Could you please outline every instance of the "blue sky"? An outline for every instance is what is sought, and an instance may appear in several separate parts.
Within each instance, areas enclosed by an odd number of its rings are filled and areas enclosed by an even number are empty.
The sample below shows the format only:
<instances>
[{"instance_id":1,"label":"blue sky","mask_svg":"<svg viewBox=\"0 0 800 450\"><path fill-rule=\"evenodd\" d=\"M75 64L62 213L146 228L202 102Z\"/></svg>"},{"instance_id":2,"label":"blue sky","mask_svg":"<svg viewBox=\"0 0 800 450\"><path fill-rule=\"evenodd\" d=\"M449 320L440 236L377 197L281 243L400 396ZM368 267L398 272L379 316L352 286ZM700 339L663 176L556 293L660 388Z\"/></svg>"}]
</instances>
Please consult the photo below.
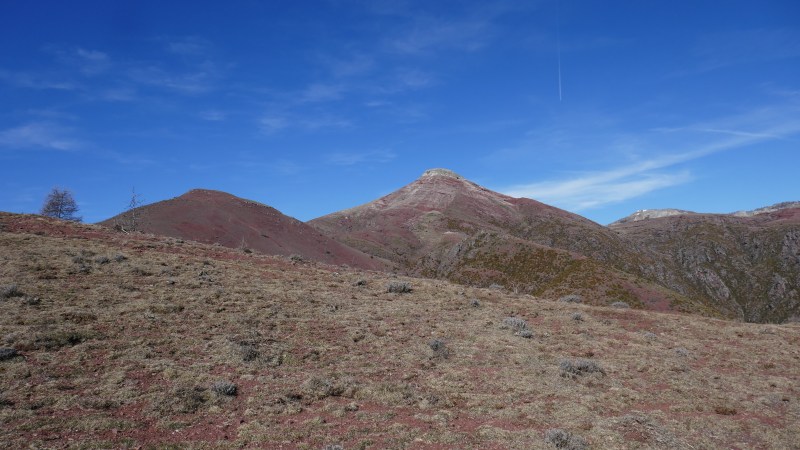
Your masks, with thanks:
<instances>
[{"instance_id":1,"label":"blue sky","mask_svg":"<svg viewBox=\"0 0 800 450\"><path fill-rule=\"evenodd\" d=\"M412 181L428 168L445 167L493 190L544 201L605 224L641 208L671 208L724 213L800 198L800 3L793 1L496 1L250 1L204 2L6 0L0 3L0 149L0 211L37 212L51 187L71 189L87 222L103 220L125 209L133 187L148 203L171 198L197 187L221 190L270 205L303 221L370 201Z\"/></svg>"}]
</instances>

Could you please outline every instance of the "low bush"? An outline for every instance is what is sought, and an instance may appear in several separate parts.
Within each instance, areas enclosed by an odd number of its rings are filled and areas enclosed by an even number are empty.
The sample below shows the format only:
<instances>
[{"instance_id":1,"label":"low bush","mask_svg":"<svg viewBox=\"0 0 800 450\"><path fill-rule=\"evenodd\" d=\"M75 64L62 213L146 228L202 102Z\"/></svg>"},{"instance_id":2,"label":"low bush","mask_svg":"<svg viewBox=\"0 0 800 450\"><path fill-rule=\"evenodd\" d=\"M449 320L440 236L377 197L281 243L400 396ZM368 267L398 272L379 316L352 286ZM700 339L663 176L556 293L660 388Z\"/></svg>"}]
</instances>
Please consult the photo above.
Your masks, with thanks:
<instances>
[{"instance_id":1,"label":"low bush","mask_svg":"<svg viewBox=\"0 0 800 450\"><path fill-rule=\"evenodd\" d=\"M219 395L226 396L235 396L237 393L237 385L233 383L226 381L218 381L213 383L211 388L213 392Z\"/></svg>"},{"instance_id":2,"label":"low bush","mask_svg":"<svg viewBox=\"0 0 800 450\"><path fill-rule=\"evenodd\" d=\"M19 356L19 354L16 349L12 348L0 348L0 361L3 361L12 359L18 356Z\"/></svg>"},{"instance_id":3,"label":"low bush","mask_svg":"<svg viewBox=\"0 0 800 450\"><path fill-rule=\"evenodd\" d=\"M410 284L406 282L393 281L388 284L387 288L387 292L392 293L409 293L413 290Z\"/></svg>"},{"instance_id":4,"label":"low bush","mask_svg":"<svg viewBox=\"0 0 800 450\"><path fill-rule=\"evenodd\" d=\"M629 309L630 307L630 305L628 303L620 301L618 301L610 304L611 307L621 309Z\"/></svg>"},{"instance_id":5,"label":"low bush","mask_svg":"<svg viewBox=\"0 0 800 450\"><path fill-rule=\"evenodd\" d=\"M434 339L427 344L433 352L434 358L441 359L445 359L449 358L450 354L450 350L447 345L445 341L441 339Z\"/></svg>"},{"instance_id":6,"label":"low bush","mask_svg":"<svg viewBox=\"0 0 800 450\"><path fill-rule=\"evenodd\" d=\"M561 429L551 429L546 431L545 436L545 441L551 445L558 449L573 450L584 450L589 448L588 442L582 437Z\"/></svg>"},{"instance_id":7,"label":"low bush","mask_svg":"<svg viewBox=\"0 0 800 450\"><path fill-rule=\"evenodd\" d=\"M578 358L573 360L565 359L560 362L559 367L560 368L562 377L575 378L575 377L593 373L600 373L605 375L605 370L597 363L591 360Z\"/></svg>"},{"instance_id":8,"label":"low bush","mask_svg":"<svg viewBox=\"0 0 800 450\"><path fill-rule=\"evenodd\" d=\"M582 303L582 297L578 295L574 294L569 294L571 295L566 295L559 298L558 302L577 303Z\"/></svg>"},{"instance_id":9,"label":"low bush","mask_svg":"<svg viewBox=\"0 0 800 450\"><path fill-rule=\"evenodd\" d=\"M14 297L19 297L25 295L21 292L16 284L9 284L11 285L0 286L0 299L6 299Z\"/></svg>"},{"instance_id":10,"label":"low bush","mask_svg":"<svg viewBox=\"0 0 800 450\"><path fill-rule=\"evenodd\" d=\"M525 338L533 338L533 333L529 328L527 323L524 319L517 317L508 317L503 320L503 326L512 329L515 333L515 335Z\"/></svg>"}]
</instances>

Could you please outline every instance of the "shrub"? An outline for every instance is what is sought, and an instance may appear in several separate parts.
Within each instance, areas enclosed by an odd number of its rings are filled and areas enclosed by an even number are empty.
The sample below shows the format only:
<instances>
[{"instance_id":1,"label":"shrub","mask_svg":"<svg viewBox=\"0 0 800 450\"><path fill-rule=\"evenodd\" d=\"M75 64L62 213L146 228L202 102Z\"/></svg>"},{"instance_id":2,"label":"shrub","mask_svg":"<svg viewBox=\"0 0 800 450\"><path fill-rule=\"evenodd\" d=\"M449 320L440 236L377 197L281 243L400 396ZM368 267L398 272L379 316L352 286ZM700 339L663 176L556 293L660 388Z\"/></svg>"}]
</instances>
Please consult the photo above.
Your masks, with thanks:
<instances>
[{"instance_id":1,"label":"shrub","mask_svg":"<svg viewBox=\"0 0 800 450\"><path fill-rule=\"evenodd\" d=\"M610 304L611 307L621 309L629 309L630 307L630 305L628 303L620 301L618 301Z\"/></svg>"},{"instance_id":2,"label":"shrub","mask_svg":"<svg viewBox=\"0 0 800 450\"><path fill-rule=\"evenodd\" d=\"M578 295L574 294L569 294L571 295L566 295L559 298L558 302L577 303L582 303L582 297Z\"/></svg>"},{"instance_id":3,"label":"shrub","mask_svg":"<svg viewBox=\"0 0 800 450\"><path fill-rule=\"evenodd\" d=\"M472 299L470 302L470 306L477 308L481 306L480 301L477 299Z\"/></svg>"},{"instance_id":4,"label":"shrub","mask_svg":"<svg viewBox=\"0 0 800 450\"><path fill-rule=\"evenodd\" d=\"M112 260L106 256L100 256L95 259L95 262L100 265L107 264Z\"/></svg>"},{"instance_id":5,"label":"shrub","mask_svg":"<svg viewBox=\"0 0 800 450\"><path fill-rule=\"evenodd\" d=\"M515 333L515 335L520 336L524 338L529 338L533 337L533 333L529 330L527 322L523 319L518 317L508 317L503 320L503 326L512 329Z\"/></svg>"},{"instance_id":6,"label":"shrub","mask_svg":"<svg viewBox=\"0 0 800 450\"><path fill-rule=\"evenodd\" d=\"M118 254L114 257L114 261L118 263L122 262L128 259L125 255L119 254Z\"/></svg>"},{"instance_id":7,"label":"shrub","mask_svg":"<svg viewBox=\"0 0 800 450\"><path fill-rule=\"evenodd\" d=\"M714 410L716 414L723 415L736 415L738 411L734 408L726 405L717 405L719 406L715 406Z\"/></svg>"},{"instance_id":8,"label":"shrub","mask_svg":"<svg viewBox=\"0 0 800 450\"><path fill-rule=\"evenodd\" d=\"M571 318L572 320L577 321L579 322L584 320L582 314L579 312L574 312L573 314L572 312Z\"/></svg>"},{"instance_id":9,"label":"shrub","mask_svg":"<svg viewBox=\"0 0 800 450\"><path fill-rule=\"evenodd\" d=\"M255 360L259 358L260 354L255 344L244 342L243 343L239 343L238 352L244 362L249 362Z\"/></svg>"},{"instance_id":10,"label":"shrub","mask_svg":"<svg viewBox=\"0 0 800 450\"><path fill-rule=\"evenodd\" d=\"M677 355L681 357L688 357L690 353L687 349L680 347L681 348L677 348L674 350Z\"/></svg>"},{"instance_id":11,"label":"shrub","mask_svg":"<svg viewBox=\"0 0 800 450\"><path fill-rule=\"evenodd\" d=\"M205 405L208 400L207 391L205 388L198 386L191 387L185 386L180 386L172 391L171 394L162 401L162 408L171 412L186 413L196 413L199 409Z\"/></svg>"},{"instance_id":12,"label":"shrub","mask_svg":"<svg viewBox=\"0 0 800 450\"><path fill-rule=\"evenodd\" d=\"M648 331L643 333L643 337L648 340L655 340L657 339L657 335L654 333Z\"/></svg>"},{"instance_id":13,"label":"shrub","mask_svg":"<svg viewBox=\"0 0 800 450\"><path fill-rule=\"evenodd\" d=\"M33 343L33 348L48 350L57 350L64 347L77 345L95 336L92 332L80 330L56 330L37 334Z\"/></svg>"},{"instance_id":14,"label":"shrub","mask_svg":"<svg viewBox=\"0 0 800 450\"><path fill-rule=\"evenodd\" d=\"M582 437L561 429L551 429L546 431L545 436L545 441L558 449L573 450L584 450L589 448L587 441Z\"/></svg>"},{"instance_id":15,"label":"shrub","mask_svg":"<svg viewBox=\"0 0 800 450\"><path fill-rule=\"evenodd\" d=\"M16 284L13 284L0 287L0 299L4 299L22 296L25 295L21 292Z\"/></svg>"},{"instance_id":16,"label":"shrub","mask_svg":"<svg viewBox=\"0 0 800 450\"><path fill-rule=\"evenodd\" d=\"M561 371L561 376L564 377L574 378L580 376L592 373L600 373L605 375L605 370L600 365L593 361L579 358L573 360L565 359L560 362L559 367Z\"/></svg>"},{"instance_id":17,"label":"shrub","mask_svg":"<svg viewBox=\"0 0 800 450\"><path fill-rule=\"evenodd\" d=\"M450 354L450 350L447 346L445 341L437 338L429 342L428 345L433 352L435 358L441 359L445 359L449 358Z\"/></svg>"},{"instance_id":18,"label":"shrub","mask_svg":"<svg viewBox=\"0 0 800 450\"><path fill-rule=\"evenodd\" d=\"M211 388L213 392L219 395L228 396L235 396L237 393L237 385L233 383L226 381L218 381L213 383Z\"/></svg>"},{"instance_id":19,"label":"shrub","mask_svg":"<svg viewBox=\"0 0 800 450\"><path fill-rule=\"evenodd\" d=\"M344 448L342 445L338 444L330 444L323 447L323 450L344 450Z\"/></svg>"},{"instance_id":20,"label":"shrub","mask_svg":"<svg viewBox=\"0 0 800 450\"><path fill-rule=\"evenodd\" d=\"M289 395L298 399L302 399L306 402L310 402L314 400L321 400L330 397L342 397L351 398L356 395L357 387L354 381L348 378L342 379L337 379L313 377L303 384L302 392Z\"/></svg>"},{"instance_id":21,"label":"shrub","mask_svg":"<svg viewBox=\"0 0 800 450\"><path fill-rule=\"evenodd\" d=\"M387 292L392 293L409 293L413 290L410 284L406 282L393 281L388 284L387 288Z\"/></svg>"},{"instance_id":22,"label":"shrub","mask_svg":"<svg viewBox=\"0 0 800 450\"><path fill-rule=\"evenodd\" d=\"M12 348L0 348L0 361L3 361L12 359L18 356L19 356L19 354L16 349Z\"/></svg>"}]
</instances>

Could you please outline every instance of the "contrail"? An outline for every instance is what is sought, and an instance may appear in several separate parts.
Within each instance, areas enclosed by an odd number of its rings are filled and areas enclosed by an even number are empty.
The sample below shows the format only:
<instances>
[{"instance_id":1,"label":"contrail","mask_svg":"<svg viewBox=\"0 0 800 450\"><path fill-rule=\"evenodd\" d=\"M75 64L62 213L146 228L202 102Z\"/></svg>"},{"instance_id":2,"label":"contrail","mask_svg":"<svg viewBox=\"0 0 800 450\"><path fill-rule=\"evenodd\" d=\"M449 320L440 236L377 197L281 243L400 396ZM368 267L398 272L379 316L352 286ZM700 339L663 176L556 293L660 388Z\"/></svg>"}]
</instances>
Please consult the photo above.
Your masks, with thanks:
<instances>
[{"instance_id":1,"label":"contrail","mask_svg":"<svg viewBox=\"0 0 800 450\"><path fill-rule=\"evenodd\" d=\"M557 0L557 47L558 69L558 83L559 101L562 101L562 91L561 68L560 41L560 2L561 1Z\"/></svg>"}]
</instances>

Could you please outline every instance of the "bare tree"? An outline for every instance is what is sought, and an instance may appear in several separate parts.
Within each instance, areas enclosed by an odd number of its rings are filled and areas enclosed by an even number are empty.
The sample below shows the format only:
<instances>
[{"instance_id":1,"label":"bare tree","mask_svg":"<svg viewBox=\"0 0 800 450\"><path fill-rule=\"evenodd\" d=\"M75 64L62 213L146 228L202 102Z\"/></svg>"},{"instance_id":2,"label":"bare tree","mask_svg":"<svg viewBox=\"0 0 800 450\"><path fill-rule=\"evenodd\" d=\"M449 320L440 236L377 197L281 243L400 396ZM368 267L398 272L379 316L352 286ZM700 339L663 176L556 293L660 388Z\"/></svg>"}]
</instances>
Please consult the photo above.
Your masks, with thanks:
<instances>
[{"instance_id":1,"label":"bare tree","mask_svg":"<svg viewBox=\"0 0 800 450\"><path fill-rule=\"evenodd\" d=\"M40 214L46 216L71 221L80 222L83 218L77 215L78 207L73 197L71 192L65 189L53 188L47 197L41 210Z\"/></svg>"},{"instance_id":2,"label":"bare tree","mask_svg":"<svg viewBox=\"0 0 800 450\"><path fill-rule=\"evenodd\" d=\"M141 226L141 213L138 208L144 203L140 195L135 192L135 186L132 190L131 197L125 213L123 213L121 218L115 225L117 229L126 233L131 232L139 231L139 227Z\"/></svg>"}]
</instances>

